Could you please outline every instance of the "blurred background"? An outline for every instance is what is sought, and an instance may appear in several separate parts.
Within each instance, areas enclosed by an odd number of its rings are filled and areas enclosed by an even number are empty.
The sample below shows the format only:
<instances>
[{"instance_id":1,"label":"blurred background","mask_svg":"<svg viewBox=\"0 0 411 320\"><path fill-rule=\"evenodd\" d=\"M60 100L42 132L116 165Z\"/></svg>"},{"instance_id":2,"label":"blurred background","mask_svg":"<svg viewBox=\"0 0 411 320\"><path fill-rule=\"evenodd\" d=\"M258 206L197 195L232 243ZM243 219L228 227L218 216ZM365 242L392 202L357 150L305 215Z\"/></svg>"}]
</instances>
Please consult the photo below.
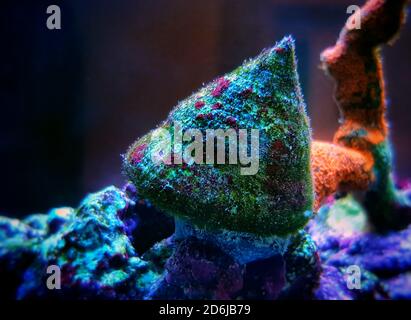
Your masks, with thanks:
<instances>
[{"instance_id":1,"label":"blurred background","mask_svg":"<svg viewBox=\"0 0 411 320\"><path fill-rule=\"evenodd\" d=\"M112 184L120 186L124 183L120 156L134 140L157 125L177 102L190 94L205 83L241 64L244 59L257 55L263 48L272 46L285 35L292 34L296 40L299 72L315 139L331 140L338 123L338 111L332 97L333 84L318 67L320 51L336 42L339 31L347 19L346 8L352 4L362 5L364 1L322 0L105 0L36 1L28 0L2 0L0 6L0 214L20 216L63 205L76 206L86 194ZM410 148L411 121L410 98L411 48L411 23L408 23L394 47L386 47L383 51L395 159L396 173L401 177L411 177ZM46 8L53 4L61 6L62 30L48 30Z\"/></svg>"}]
</instances>

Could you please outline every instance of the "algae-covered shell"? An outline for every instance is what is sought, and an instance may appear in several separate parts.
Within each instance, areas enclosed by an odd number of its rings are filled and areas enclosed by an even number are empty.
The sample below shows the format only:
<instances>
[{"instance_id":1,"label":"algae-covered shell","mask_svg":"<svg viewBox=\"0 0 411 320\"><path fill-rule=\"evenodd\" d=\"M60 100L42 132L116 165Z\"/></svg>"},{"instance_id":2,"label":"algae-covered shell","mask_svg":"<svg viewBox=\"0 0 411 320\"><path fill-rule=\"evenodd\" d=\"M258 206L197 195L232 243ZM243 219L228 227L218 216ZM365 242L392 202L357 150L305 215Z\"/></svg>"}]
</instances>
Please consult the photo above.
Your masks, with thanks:
<instances>
[{"instance_id":1,"label":"algae-covered shell","mask_svg":"<svg viewBox=\"0 0 411 320\"><path fill-rule=\"evenodd\" d=\"M178 104L160 126L141 138L130 147L124 158L124 171L138 189L140 196L148 199L157 207L172 215L177 216L205 229L223 229L265 236L290 234L304 226L311 214L313 198L313 191L310 167L310 129L297 74L293 38L286 37L272 48L264 51L256 58L245 62L242 66L210 83ZM257 170L243 174L244 163L228 163L228 147L225 151L227 160L224 164L191 162L179 164L180 152L190 145L191 141L184 141L179 145L174 140L179 130L186 132L190 129L198 129L203 134L204 147L209 141L206 132L211 129L233 130L237 134L242 130L248 130L247 154L257 151L258 157ZM152 154L158 154L164 140L164 133L170 137L169 143L179 146L170 148L169 154L160 153L166 161L156 161ZM250 133L252 129L258 130L258 143L254 146Z\"/></svg>"}]
</instances>

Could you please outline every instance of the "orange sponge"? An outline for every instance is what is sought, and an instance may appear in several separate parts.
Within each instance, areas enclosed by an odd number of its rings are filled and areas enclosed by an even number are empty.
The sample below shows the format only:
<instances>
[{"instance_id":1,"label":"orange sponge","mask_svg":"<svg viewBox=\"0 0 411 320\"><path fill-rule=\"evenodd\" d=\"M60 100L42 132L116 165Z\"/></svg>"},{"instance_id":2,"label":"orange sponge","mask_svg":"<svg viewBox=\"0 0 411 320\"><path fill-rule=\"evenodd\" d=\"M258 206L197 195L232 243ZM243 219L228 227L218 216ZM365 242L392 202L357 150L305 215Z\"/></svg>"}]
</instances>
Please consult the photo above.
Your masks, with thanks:
<instances>
[{"instance_id":1,"label":"orange sponge","mask_svg":"<svg viewBox=\"0 0 411 320\"><path fill-rule=\"evenodd\" d=\"M361 153L353 149L341 147L330 143L315 141L312 144L311 165L314 179L315 195L315 200L314 209L318 210L324 199L339 190L349 190L366 189L373 178L372 172L373 162L372 157L366 157Z\"/></svg>"}]
</instances>

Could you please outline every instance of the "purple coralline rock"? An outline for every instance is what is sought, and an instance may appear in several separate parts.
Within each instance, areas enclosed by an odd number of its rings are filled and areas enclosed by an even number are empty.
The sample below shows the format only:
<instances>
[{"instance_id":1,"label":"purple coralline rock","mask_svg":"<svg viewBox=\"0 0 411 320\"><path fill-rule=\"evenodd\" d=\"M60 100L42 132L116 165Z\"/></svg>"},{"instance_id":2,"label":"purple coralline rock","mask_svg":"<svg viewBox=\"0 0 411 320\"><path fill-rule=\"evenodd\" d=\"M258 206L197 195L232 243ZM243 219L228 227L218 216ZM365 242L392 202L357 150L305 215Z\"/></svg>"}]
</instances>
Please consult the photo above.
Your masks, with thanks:
<instances>
[{"instance_id":1,"label":"purple coralline rock","mask_svg":"<svg viewBox=\"0 0 411 320\"><path fill-rule=\"evenodd\" d=\"M316 243L322 260L323 272L320 278L320 283L313 296L318 299L403 299L410 296L411 286L409 275L411 271L411 226L401 231L393 231L382 234L374 233L364 219L365 213L361 206L351 196L336 201L323 207L316 218L309 225L307 229ZM347 271L350 266L359 267L361 289L348 289L349 275Z\"/></svg>"},{"instance_id":2,"label":"purple coralline rock","mask_svg":"<svg viewBox=\"0 0 411 320\"><path fill-rule=\"evenodd\" d=\"M175 250L165 264L165 273L162 279L154 285L146 299L264 299L268 300L292 298L297 299L310 298L313 289L317 284L318 276L321 270L314 243L307 233L301 231L294 239L285 255L276 255L269 258L257 260L247 263L240 263L234 259L210 241L189 237L182 240L177 237L174 241ZM145 253L144 258L152 259Z\"/></svg>"},{"instance_id":3,"label":"purple coralline rock","mask_svg":"<svg viewBox=\"0 0 411 320\"><path fill-rule=\"evenodd\" d=\"M165 273L162 279L154 285L151 291L145 298L150 299L263 299L267 300L291 298L300 299L310 297L313 289L317 284L317 280L320 270L319 261L315 253L315 248L307 235L301 234L296 243L291 245L293 249L285 256L278 255L245 264L241 264L212 243L192 237L181 240L176 240L174 252L165 264Z\"/></svg>"},{"instance_id":4,"label":"purple coralline rock","mask_svg":"<svg viewBox=\"0 0 411 320\"><path fill-rule=\"evenodd\" d=\"M410 299L411 293L411 226L404 230L381 234L371 232L362 206L352 196L330 200L305 229L290 237L285 251L271 256L250 261L237 259L229 254L213 241L213 237L203 238L190 235L181 237L181 232L173 233L174 223L147 202L140 199L133 185L127 185L122 190L110 187L86 197L78 208L59 208L50 210L47 214L33 214L21 220L0 217L0 298L5 299L53 298L60 299L297 299ZM61 290L49 290L46 285L49 275L46 271L49 265L57 265L61 271ZM349 289L350 275L347 271L353 265L359 267L361 288Z\"/></svg>"},{"instance_id":5,"label":"purple coralline rock","mask_svg":"<svg viewBox=\"0 0 411 320\"><path fill-rule=\"evenodd\" d=\"M244 286L240 298L266 300L273 300L278 298L286 285L286 268L284 259L281 255L277 255L270 258L262 260L254 261L246 265L246 270L244 280Z\"/></svg>"},{"instance_id":6,"label":"purple coralline rock","mask_svg":"<svg viewBox=\"0 0 411 320\"><path fill-rule=\"evenodd\" d=\"M319 285L317 289L314 293L315 299L322 300L353 300L354 298L353 291L348 289L346 283L341 275L341 272L337 268L330 266L324 265L322 273L319 280Z\"/></svg>"},{"instance_id":7,"label":"purple coralline rock","mask_svg":"<svg viewBox=\"0 0 411 320\"><path fill-rule=\"evenodd\" d=\"M411 272L407 272L398 276L382 281L381 285L383 290L383 292L379 298L382 299L391 299L402 300L407 299L407 300L411 299Z\"/></svg>"},{"instance_id":8,"label":"purple coralline rock","mask_svg":"<svg viewBox=\"0 0 411 320\"><path fill-rule=\"evenodd\" d=\"M346 271L349 266L358 266L361 271L361 289L352 291L352 295L357 298L372 298L376 299L382 297L398 299L402 293L411 292L411 281L405 281L400 284L398 279L407 279L404 274L411 271L411 226L407 229L399 232L392 232L385 235L379 235L371 233L365 233L354 236L350 241L346 240L341 250L329 256L323 263L328 266L332 266L339 270L344 280L348 276Z\"/></svg>"},{"instance_id":9,"label":"purple coralline rock","mask_svg":"<svg viewBox=\"0 0 411 320\"><path fill-rule=\"evenodd\" d=\"M411 270L411 228L398 232L392 232L385 235L378 235L370 233L360 235L352 239L347 247L330 257L327 262L331 265L338 267L342 267L350 265L357 265L378 275L384 276L392 274L396 274Z\"/></svg>"},{"instance_id":10,"label":"purple coralline rock","mask_svg":"<svg viewBox=\"0 0 411 320\"><path fill-rule=\"evenodd\" d=\"M230 257L213 244L202 241L195 238L189 238L180 242L177 246L174 253L167 261L165 267L166 271L162 280L151 293L149 298L156 299L233 299L243 286L243 268Z\"/></svg>"}]
</instances>

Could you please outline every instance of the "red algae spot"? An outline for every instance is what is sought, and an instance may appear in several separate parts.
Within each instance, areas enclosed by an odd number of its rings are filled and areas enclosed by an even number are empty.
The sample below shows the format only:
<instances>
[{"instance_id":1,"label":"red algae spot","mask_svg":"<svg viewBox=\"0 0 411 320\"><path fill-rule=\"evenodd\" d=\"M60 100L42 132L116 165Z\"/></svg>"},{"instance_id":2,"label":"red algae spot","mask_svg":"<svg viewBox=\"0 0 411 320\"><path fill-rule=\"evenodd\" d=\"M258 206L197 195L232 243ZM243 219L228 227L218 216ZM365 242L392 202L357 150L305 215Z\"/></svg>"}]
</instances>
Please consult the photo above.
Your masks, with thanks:
<instances>
[{"instance_id":1,"label":"red algae spot","mask_svg":"<svg viewBox=\"0 0 411 320\"><path fill-rule=\"evenodd\" d=\"M194 106L196 106L194 107L198 110L202 108L203 106L204 108L205 102L201 101L197 101Z\"/></svg>"},{"instance_id":2,"label":"red algae spot","mask_svg":"<svg viewBox=\"0 0 411 320\"><path fill-rule=\"evenodd\" d=\"M135 148L136 149L132 152L131 157L132 163L136 164L142 162L140 161L142 160L144 153L145 148L146 150L147 144L142 144Z\"/></svg>"},{"instance_id":3,"label":"red algae spot","mask_svg":"<svg viewBox=\"0 0 411 320\"><path fill-rule=\"evenodd\" d=\"M280 53L284 52L286 50L284 48L280 47L276 47L274 48L275 52Z\"/></svg>"},{"instance_id":4,"label":"red algae spot","mask_svg":"<svg viewBox=\"0 0 411 320\"><path fill-rule=\"evenodd\" d=\"M235 117L230 116L226 118L226 123L232 126L235 126L237 123L237 121Z\"/></svg>"},{"instance_id":5,"label":"red algae spot","mask_svg":"<svg viewBox=\"0 0 411 320\"><path fill-rule=\"evenodd\" d=\"M217 85L213 91L212 90L212 95L213 97L217 97L221 95L229 86L230 85L230 81L229 80L224 78L225 77L222 77L217 80Z\"/></svg>"},{"instance_id":6,"label":"red algae spot","mask_svg":"<svg viewBox=\"0 0 411 320\"><path fill-rule=\"evenodd\" d=\"M253 89L250 87L245 89L240 93L240 96L244 98L248 98L253 92Z\"/></svg>"},{"instance_id":7,"label":"red algae spot","mask_svg":"<svg viewBox=\"0 0 411 320\"><path fill-rule=\"evenodd\" d=\"M219 102L215 103L211 108L214 110L221 109L223 108L223 105L220 103Z\"/></svg>"},{"instance_id":8,"label":"red algae spot","mask_svg":"<svg viewBox=\"0 0 411 320\"><path fill-rule=\"evenodd\" d=\"M288 153L287 149L283 142L280 140L275 140L272 146L272 150L274 151L276 155L284 155Z\"/></svg>"},{"instance_id":9,"label":"red algae spot","mask_svg":"<svg viewBox=\"0 0 411 320\"><path fill-rule=\"evenodd\" d=\"M284 146L281 140L276 140L273 144L274 149L278 150L282 150L284 147Z\"/></svg>"},{"instance_id":10,"label":"red algae spot","mask_svg":"<svg viewBox=\"0 0 411 320\"><path fill-rule=\"evenodd\" d=\"M196 120L200 120L202 121L207 119L210 120L214 119L214 115L212 113L208 113L206 114L199 114L196 116Z\"/></svg>"},{"instance_id":11,"label":"red algae spot","mask_svg":"<svg viewBox=\"0 0 411 320\"><path fill-rule=\"evenodd\" d=\"M206 115L204 114L199 114L196 116L196 120L205 120L206 119Z\"/></svg>"}]
</instances>

